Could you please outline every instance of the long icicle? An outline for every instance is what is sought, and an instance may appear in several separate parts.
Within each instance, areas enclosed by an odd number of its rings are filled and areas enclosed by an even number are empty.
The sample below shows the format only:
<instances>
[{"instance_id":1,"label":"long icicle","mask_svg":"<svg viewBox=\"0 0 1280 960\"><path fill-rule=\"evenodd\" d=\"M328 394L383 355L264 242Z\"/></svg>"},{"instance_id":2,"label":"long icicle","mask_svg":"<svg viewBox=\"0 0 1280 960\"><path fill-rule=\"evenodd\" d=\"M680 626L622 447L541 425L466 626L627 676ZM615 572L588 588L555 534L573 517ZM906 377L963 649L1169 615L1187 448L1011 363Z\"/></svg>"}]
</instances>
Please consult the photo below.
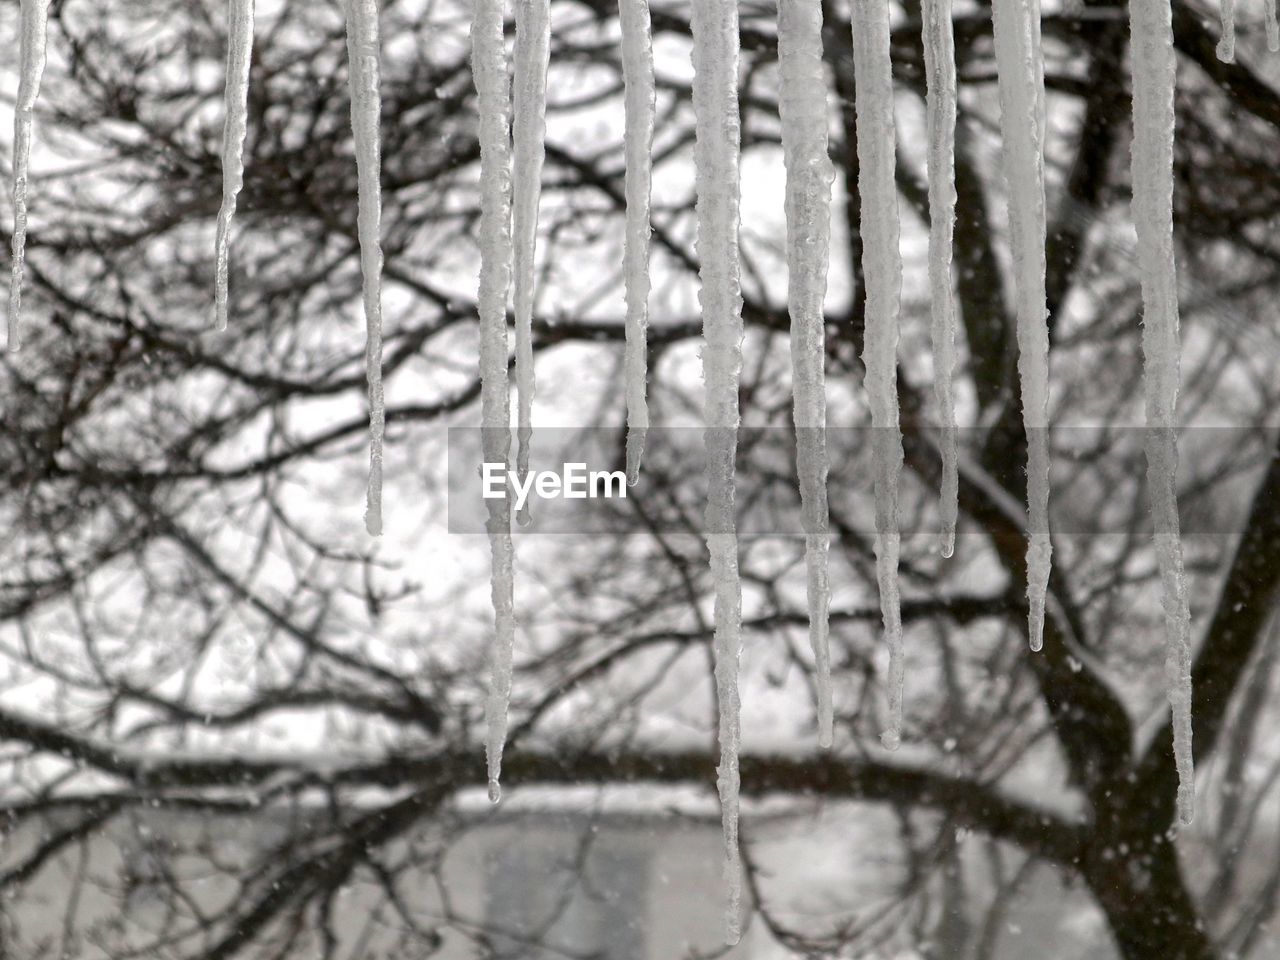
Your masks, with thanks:
<instances>
[{"instance_id":1,"label":"long icicle","mask_svg":"<svg viewBox=\"0 0 1280 960\"><path fill-rule=\"evenodd\" d=\"M504 0L475 0L471 33L473 74L477 95L479 122L481 212L479 230L481 260L479 294L482 455L485 462L507 465L510 449L510 407L506 303L511 280L512 245L511 228L511 151L509 137L510 91L503 34ZM491 682L486 707L486 745L489 797L494 803L500 799L500 771L507 730L515 631L514 596L514 546L512 542L510 504L507 498L488 498L486 526L492 554L491 590L496 632L491 650Z\"/></svg>"},{"instance_id":2,"label":"long icicle","mask_svg":"<svg viewBox=\"0 0 1280 960\"><path fill-rule=\"evenodd\" d=\"M993 21L1001 114L1002 144L1017 295L1017 336L1024 425L1028 444L1027 492L1028 502L1027 594L1029 605L1028 633L1031 650L1041 650L1048 581L1051 567L1051 545L1048 521L1049 480L1048 425L1049 354L1046 295L1046 222L1043 162L1044 112L1043 79L1038 20L1039 4L1033 0L993 0Z\"/></svg>"},{"instance_id":3,"label":"long icicle","mask_svg":"<svg viewBox=\"0 0 1280 960\"><path fill-rule=\"evenodd\" d=\"M224 99L225 113L222 152L223 187L221 208L217 219L215 285L216 330L225 331L228 325L230 228L236 212L238 197L244 183L244 146L247 133L248 109L247 105L254 26L255 0L230 0L228 7L228 42Z\"/></svg>"},{"instance_id":4,"label":"long icicle","mask_svg":"<svg viewBox=\"0 0 1280 960\"><path fill-rule=\"evenodd\" d=\"M366 370L370 416L370 462L365 519L367 532L379 536L382 530L383 438L385 421L382 376L382 323L381 282L383 258L380 240L381 217L380 102L380 53L378 0L345 0L352 123L358 172L358 239L360 248L366 333Z\"/></svg>"},{"instance_id":5,"label":"long icicle","mask_svg":"<svg viewBox=\"0 0 1280 960\"><path fill-rule=\"evenodd\" d=\"M16 353L21 347L21 314L27 228L27 188L34 115L46 61L47 27L49 0L22 0L20 15L20 75L18 95L15 105L13 167L14 228L12 238L12 273L7 331L8 349Z\"/></svg>"},{"instance_id":6,"label":"long icicle","mask_svg":"<svg viewBox=\"0 0 1280 960\"><path fill-rule=\"evenodd\" d=\"M787 245L794 419L797 439L797 467L805 532L805 551L810 642L815 660L819 745L829 748L833 741L833 714L829 643L829 521L827 495L828 458L826 442L825 359L825 327L824 304L829 263L830 191L835 172L828 155L828 115L822 41L822 12L820 0L779 0L777 22L782 137L787 175L786 186Z\"/></svg>"},{"instance_id":7,"label":"long icicle","mask_svg":"<svg viewBox=\"0 0 1280 960\"><path fill-rule=\"evenodd\" d=\"M896 181L896 144L887 0L859 0L851 6L856 96L858 182L861 204L862 265L866 290L864 361L868 402L871 409L876 531L875 552L885 638L890 651L888 728L880 736L887 749L896 750L901 743L904 660L898 577L900 538L898 526L898 488L903 458L897 390L897 354L902 267L899 245L900 231Z\"/></svg>"},{"instance_id":8,"label":"long icicle","mask_svg":"<svg viewBox=\"0 0 1280 960\"><path fill-rule=\"evenodd\" d=\"M927 87L926 104L928 192L930 217L929 270L932 326L931 335L934 360L934 388L942 430L942 475L940 505L943 557L953 556L958 510L958 477L953 372L955 357L955 309L951 281L951 269L956 199L954 157L957 99L951 0L923 0L923 44Z\"/></svg>"},{"instance_id":9,"label":"long icicle","mask_svg":"<svg viewBox=\"0 0 1280 960\"><path fill-rule=\"evenodd\" d=\"M517 471L522 483L528 472L532 426L532 404L535 391L535 377L532 338L532 318L535 288L535 256L542 169L544 160L546 85L549 57L549 0L516 0L516 33L514 49L513 134L513 197L515 360L518 404L517 419ZM527 502L517 515L522 525L531 522Z\"/></svg>"},{"instance_id":10,"label":"long icicle","mask_svg":"<svg viewBox=\"0 0 1280 960\"><path fill-rule=\"evenodd\" d=\"M1171 710L1175 763L1179 779L1177 810L1181 822L1190 824L1194 815L1194 777L1192 748L1190 615L1184 570L1176 494L1177 449L1175 418L1179 379L1179 314L1172 220L1175 60L1169 0L1130 0L1132 86L1134 123L1131 176L1144 308L1143 343L1145 368L1148 476L1166 623L1166 688Z\"/></svg>"},{"instance_id":11,"label":"long icicle","mask_svg":"<svg viewBox=\"0 0 1280 960\"><path fill-rule=\"evenodd\" d=\"M720 756L718 782L726 856L725 873L727 883L726 938L731 945L740 939L741 867L738 840L740 713L738 681L741 640L741 591L738 567L734 487L734 475L739 419L738 390L743 332L738 258L740 117L737 89L739 44L737 0L692 0L692 18L694 83L697 245L701 285L699 294L703 317L708 500L705 518L715 596L715 662Z\"/></svg>"},{"instance_id":12,"label":"long icicle","mask_svg":"<svg viewBox=\"0 0 1280 960\"><path fill-rule=\"evenodd\" d=\"M1266 41L1268 49L1271 53L1280 52L1280 23L1277 19L1277 0L1265 0L1265 23Z\"/></svg>"},{"instance_id":13,"label":"long icicle","mask_svg":"<svg viewBox=\"0 0 1280 960\"><path fill-rule=\"evenodd\" d=\"M655 80L648 0L620 0L625 124L624 140L626 217L624 247L624 281L626 306L624 375L627 416L626 461L628 483L635 484L638 480L649 421L646 396L647 384L647 342L650 238L651 154L655 116Z\"/></svg>"}]
</instances>

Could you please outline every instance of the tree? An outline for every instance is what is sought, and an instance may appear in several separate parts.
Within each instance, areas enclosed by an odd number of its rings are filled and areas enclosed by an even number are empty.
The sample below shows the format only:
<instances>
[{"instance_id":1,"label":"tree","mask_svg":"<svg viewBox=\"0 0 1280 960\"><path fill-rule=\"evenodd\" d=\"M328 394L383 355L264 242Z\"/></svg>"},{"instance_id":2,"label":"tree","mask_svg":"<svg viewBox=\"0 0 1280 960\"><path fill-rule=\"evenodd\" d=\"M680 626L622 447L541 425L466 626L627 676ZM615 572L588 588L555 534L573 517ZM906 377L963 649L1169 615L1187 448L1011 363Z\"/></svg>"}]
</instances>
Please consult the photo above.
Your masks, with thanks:
<instances>
[{"instance_id":1,"label":"tree","mask_svg":"<svg viewBox=\"0 0 1280 960\"><path fill-rule=\"evenodd\" d=\"M483 555L444 538L443 426L475 422L476 140L464 5L385 3L384 155L389 483L387 546L378 548L358 530L365 425L355 198L341 15L335 3L286 0L263 12L254 52L249 150L227 334L211 331L212 220L217 211L223 7L203 0L54 4L49 69L38 120L25 352L5 358L0 633L7 689L0 712L10 825L60 812L57 829L7 858L0 882L16 894L56 857L138 809L298 809L325 800L324 815L291 819L279 842L223 869L237 893L218 909L195 914L170 850L149 879L173 905L173 923L145 948L179 957L257 956L332 941L326 920L334 895L355 875L380 885L410 950L423 951L438 931L414 920L389 851L424 824L447 818L457 789L484 779L478 742L484 673ZM957 558L942 562L929 535L906 538L903 565L910 664L907 749L900 760L877 751L877 616L856 487L833 488L837 750L810 748L811 703L796 538L759 537L741 544L749 635L745 792L884 803L899 814L907 872L896 893L907 902L953 867L957 825L1077 878L1096 900L1123 958L1248 956L1273 910L1280 873L1257 883L1235 853L1261 836L1260 808L1274 796L1276 760L1263 742L1275 678L1270 625L1280 567L1280 460L1268 421L1278 399L1269 301L1277 281L1273 231L1280 97L1264 76L1257 30L1243 32L1237 63L1216 60L1214 28L1182 0L1173 6L1179 62L1176 224L1184 285L1184 417L1219 427L1188 439L1181 485L1190 576L1197 636L1194 713L1204 858L1190 871L1171 832L1175 775L1160 683L1160 615L1137 446L1124 440L1140 409L1139 298L1129 235L1127 29L1124 7L1096 3L1043 17L1051 123L1049 283L1056 423L1090 427L1055 435L1057 557L1043 653L1026 650L1022 532L1005 504L1023 500L1025 444L1014 377L989 18L985 9L956 16L961 91L955 284L963 324L965 443ZM715 764L709 731L674 749L657 745L664 721L711 723L705 566L695 490L652 456L642 494L618 509L633 535L522 542L521 553L551 560L525 581L508 784L708 784ZM536 343L548 407L570 397L596 427L621 424L616 374L599 374L620 356L621 84L614 8L565 0L555 5ZM787 503L795 484L773 454L788 421L773 5L743 6L744 312L748 325L743 411L763 439L743 451L742 488ZM687 10L666 4L653 10L659 69L651 387L656 417L696 423L699 386L690 364L697 341ZM862 291L848 15L828 4L826 35L838 172L828 358L833 424L861 426ZM917 122L924 85L917 6L905 4L892 37L900 123L899 181L908 253L927 216ZM928 422L924 282L909 262L900 384L906 423ZM758 922L798 953L856 951L882 924L795 930L771 911L767 877L752 873ZM907 532L932 529L938 461L927 430L908 430ZM796 748L772 753L752 746L750 692L772 681L791 702ZM297 750L297 716L324 732L324 767ZM388 788L372 806L352 802L371 787ZM1028 776L1055 796L1027 796Z\"/></svg>"}]
</instances>

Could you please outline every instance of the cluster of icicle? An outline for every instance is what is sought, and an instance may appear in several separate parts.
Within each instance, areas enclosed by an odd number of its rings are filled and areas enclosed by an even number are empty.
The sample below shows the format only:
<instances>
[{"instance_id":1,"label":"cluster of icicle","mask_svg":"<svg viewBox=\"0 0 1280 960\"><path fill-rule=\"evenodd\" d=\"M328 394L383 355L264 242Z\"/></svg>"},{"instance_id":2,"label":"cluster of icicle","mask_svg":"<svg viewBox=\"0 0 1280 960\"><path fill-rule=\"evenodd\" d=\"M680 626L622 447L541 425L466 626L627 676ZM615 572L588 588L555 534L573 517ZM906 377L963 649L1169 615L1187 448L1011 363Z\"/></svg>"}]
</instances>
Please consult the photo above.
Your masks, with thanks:
<instances>
[{"instance_id":1,"label":"cluster of icicle","mask_svg":"<svg viewBox=\"0 0 1280 960\"><path fill-rule=\"evenodd\" d=\"M738 14L736 0L692 0L697 217L703 323L708 496L705 519L715 595L714 645L720 757L718 772L729 888L728 939L738 940L741 884L737 837L741 603L734 507L734 468L743 328L739 276ZM479 118L481 217L479 290L481 401L484 459L506 463L510 455L507 298L514 284L518 471L528 470L534 388L532 323L550 28L549 0L516 0L513 98L504 43L505 0L475 0L471 38ZM1148 465L1167 626L1167 668L1182 821L1193 817L1189 616L1175 494L1179 327L1171 218L1174 64L1169 0L1131 0L1134 125L1132 176L1143 293ZM817 673L819 742L832 743L824 377L830 186L821 0L779 0L777 18L797 461L804 522L811 640ZM902 731L903 649L898 586L898 488L903 456L896 385L902 267L895 172L895 134L888 0L857 0L852 15L866 322L864 359L873 438L877 573L890 662L886 747L896 748ZM1050 567L1044 148L1046 122L1039 0L993 0L993 21L1015 281L1019 372L1028 445L1028 634L1032 650L1041 648ZM923 0L922 23L927 90L929 261L936 399L941 416L943 556L954 547L958 478L952 386L955 318L951 287L956 89L951 0ZM648 1L620 0L625 107L625 384L628 478L637 480L648 425L646 348L651 168L655 86ZM366 526L380 534L384 410L381 378L380 55L378 0L344 0L359 197L357 235L362 273L371 440ZM228 325L230 231L243 181L254 0L229 0L222 203L217 222L215 288L216 326ZM13 251L7 346L19 349L32 121L44 68L49 0L21 0L20 88L15 106ZM490 500L488 518L496 631L487 714L489 796L496 801L506 732L515 627L511 516L504 500ZM1233 3L1223 0L1220 58L1234 57ZM1269 48L1280 47L1273 2L1266 20Z\"/></svg>"},{"instance_id":2,"label":"cluster of icicle","mask_svg":"<svg viewBox=\"0 0 1280 960\"><path fill-rule=\"evenodd\" d=\"M714 595L714 641L719 751L718 779L726 857L728 942L740 939L741 864L738 852L741 607L734 506L734 468L743 328L739 276L738 12L735 0L692 0L697 241L703 321L707 490L706 522ZM831 166L820 0L778 0L779 102L786 173L786 217L797 465L804 521L810 633L817 677L819 743L832 743L824 375ZM1176 444L1173 431L1178 378L1178 320L1171 226L1173 53L1168 0L1132 0L1134 42L1134 207L1141 253L1150 474L1167 625L1168 690L1173 716L1181 820L1192 817L1189 619L1175 500ZM898 492L903 456L896 382L902 266L895 171L895 128L888 0L858 0L852 14L866 318L864 356L873 441L876 565L890 663L888 720L882 739L890 750L901 742L904 657L898 583ZM505 80L501 44L502 0L478 0L473 33L476 81L480 97L483 196L481 302L484 423L496 436L485 458L507 458L505 285L511 248L505 216L509 191L514 189L516 363L519 397L520 472L526 469L533 383L530 320L547 57L547 12L544 0L518 0L516 10L515 179L508 177ZM1049 371L1046 281L1045 100L1039 0L994 0L993 20L1015 280L1019 374L1028 447L1027 585L1029 646L1041 649L1050 570L1048 417ZM921 13L926 76L930 231L929 264L936 399L941 417L941 552L952 555L956 529L958 478L953 391L955 312L951 283L957 97L951 0L925 0ZM647 0L620 0L625 101L625 239L627 470L631 483L638 477L648 423L645 397L651 143L654 119L653 65ZM489 722L490 786L494 799L511 676L512 606L510 515L491 506L497 640Z\"/></svg>"}]
</instances>

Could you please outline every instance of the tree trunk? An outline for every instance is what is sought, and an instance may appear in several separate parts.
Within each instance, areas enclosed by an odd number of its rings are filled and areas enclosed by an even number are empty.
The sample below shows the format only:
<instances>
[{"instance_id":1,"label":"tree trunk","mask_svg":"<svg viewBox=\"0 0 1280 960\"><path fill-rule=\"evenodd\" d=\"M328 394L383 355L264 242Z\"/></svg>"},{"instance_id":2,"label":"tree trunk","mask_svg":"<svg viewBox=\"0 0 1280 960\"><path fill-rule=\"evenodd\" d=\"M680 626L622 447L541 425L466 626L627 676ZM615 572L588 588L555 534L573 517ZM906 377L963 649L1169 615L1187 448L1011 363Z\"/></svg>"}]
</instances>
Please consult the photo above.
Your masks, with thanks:
<instances>
[{"instance_id":1,"label":"tree trunk","mask_svg":"<svg viewBox=\"0 0 1280 960\"><path fill-rule=\"evenodd\" d=\"M1100 845L1085 873L1087 883L1105 914L1119 954L1125 960L1218 960L1218 953L1210 941L1182 875L1176 852L1171 842L1162 835L1149 839L1145 850L1128 849L1121 843Z\"/></svg>"}]
</instances>

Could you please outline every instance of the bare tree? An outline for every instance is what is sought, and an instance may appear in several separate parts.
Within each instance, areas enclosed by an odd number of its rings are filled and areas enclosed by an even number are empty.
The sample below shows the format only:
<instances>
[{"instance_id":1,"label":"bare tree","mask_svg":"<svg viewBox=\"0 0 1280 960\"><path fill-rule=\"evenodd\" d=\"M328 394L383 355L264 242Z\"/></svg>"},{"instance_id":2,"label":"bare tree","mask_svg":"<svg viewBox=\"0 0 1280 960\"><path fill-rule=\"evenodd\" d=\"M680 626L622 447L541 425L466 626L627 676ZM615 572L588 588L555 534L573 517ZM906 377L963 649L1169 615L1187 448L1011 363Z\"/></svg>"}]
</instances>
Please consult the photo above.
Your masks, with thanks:
<instances>
[{"instance_id":1,"label":"bare tree","mask_svg":"<svg viewBox=\"0 0 1280 960\"><path fill-rule=\"evenodd\" d=\"M30 917L21 892L101 832L184 810L230 821L269 810L270 839L243 848L147 846L109 875L79 874L120 894L146 889L167 907L165 924L122 932L78 928L73 886L50 951L206 958L339 954L333 904L351 882L370 884L405 956L429 954L447 930L493 946L449 911L424 919L405 885L428 882L458 830L456 794L484 780L478 737L486 637L482 554L444 537L443 427L475 421L476 139L465 5L386 0L383 138L387 303L388 545L377 549L359 530L365 416L352 154L341 16L334 2L285 0L262 12L254 53L247 175L233 260L231 329L212 332L212 221L217 212L224 8L206 0L55 2L33 180L26 349L5 359L1 453L1 733L7 826L52 825L3 853L0 945ZM1219 63L1204 10L1179 0L1173 12L1179 61L1176 219L1184 290L1184 417L1219 428L1188 440L1181 486L1197 633L1194 712L1200 819L1194 833L1171 834L1176 779L1161 683L1161 611L1137 446L1123 439L1140 412L1140 302L1129 227L1127 25L1124 7L1090 2L1045 17L1054 422L1090 427L1055 434L1056 564L1043 653L1025 649L1024 534L1006 504L1023 500L1025 445L1014 368L989 17L985 8L956 16L960 103L955 283L963 325L961 531L955 559L942 561L931 535L904 540L904 613L910 653L906 751L893 759L878 751L879 652L863 488L832 484L837 748L814 749L799 538L757 537L741 543L748 616L746 794L883 804L899 821L903 868L885 879L902 911L857 910L827 928L799 928L772 909L768 875L753 868L754 921L799 955L854 955L895 928L944 921L913 903L962 895L956 828L987 837L1000 890L1015 891L1032 864L1050 864L1090 892L1123 958L1194 960L1250 955L1276 906L1280 869L1261 875L1238 852L1264 840L1280 762L1261 735L1274 720L1275 650L1270 627L1280 569L1280 460L1272 430L1280 355L1274 323L1280 96L1266 78L1259 29L1243 24L1237 63ZM545 562L522 566L522 630L506 778L509 785L703 784L714 778L706 565L695 489L654 455L642 489L618 513L632 535L523 542ZM610 5L555 3L536 341L548 405L570 397L596 427L620 428L622 164L617 13ZM743 4L741 100L745 181L743 414L762 439L742 452L744 501L794 501L794 480L777 455L789 416L781 213L759 214L780 179L773 5ZM659 68L651 396L659 422L697 422L698 396L687 10L665 3L653 9ZM849 23L843 5L826 5L838 187L828 355L834 425L859 427L863 312ZM919 121L924 85L917 5L903 5L892 37L901 131L898 175L909 254L927 227ZM907 425L929 422L923 274L909 261L900 387ZM939 461L928 429L911 429L903 494L909 531L933 529ZM753 748L750 691L773 685L793 704L795 750ZM994 919L950 935L979 958L999 933ZM182 858L196 857L230 884L216 896L200 893ZM324 735L323 765L297 748L299 721ZM665 722L702 731L678 749L657 746Z\"/></svg>"}]
</instances>

